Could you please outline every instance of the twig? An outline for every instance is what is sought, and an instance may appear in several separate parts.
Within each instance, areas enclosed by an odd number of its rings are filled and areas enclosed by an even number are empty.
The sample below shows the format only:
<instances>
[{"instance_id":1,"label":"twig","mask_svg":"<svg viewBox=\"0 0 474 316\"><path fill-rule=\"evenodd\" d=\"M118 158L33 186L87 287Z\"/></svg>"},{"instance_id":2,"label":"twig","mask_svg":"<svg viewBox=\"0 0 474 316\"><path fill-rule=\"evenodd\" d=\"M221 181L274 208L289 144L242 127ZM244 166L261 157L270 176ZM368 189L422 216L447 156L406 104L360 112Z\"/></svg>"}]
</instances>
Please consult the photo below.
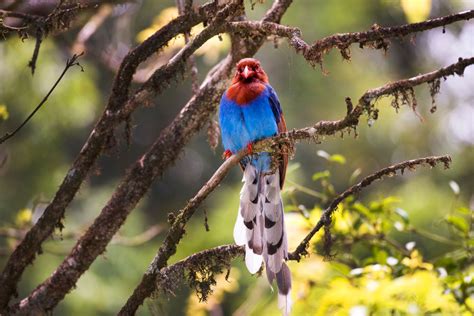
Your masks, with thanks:
<instances>
[{"instance_id":1,"label":"twig","mask_svg":"<svg viewBox=\"0 0 474 316\"><path fill-rule=\"evenodd\" d=\"M1 18L5 18L9 17L22 19L25 22L30 22L38 20L38 19L42 18L41 16L28 14L27 13L10 11L6 10L0 10L0 16Z\"/></svg>"},{"instance_id":2,"label":"twig","mask_svg":"<svg viewBox=\"0 0 474 316\"><path fill-rule=\"evenodd\" d=\"M150 227L145 231L135 236L131 237L126 237L118 235L114 236L110 244L131 247L138 246L146 243L154 238L160 234L164 229L163 225L158 224Z\"/></svg>"},{"instance_id":3,"label":"twig","mask_svg":"<svg viewBox=\"0 0 474 316\"><path fill-rule=\"evenodd\" d=\"M42 27L38 26L36 32L35 36L36 38L34 51L31 59L28 64L28 67L30 67L32 75L34 75L36 67L37 60L39 55L39 51L43 40L44 32L43 33Z\"/></svg>"},{"instance_id":4,"label":"twig","mask_svg":"<svg viewBox=\"0 0 474 316\"><path fill-rule=\"evenodd\" d=\"M113 7L110 5L102 5L96 14L95 13L81 29L78 33L75 40L71 50L74 52L82 51L86 51L86 43L105 21L107 18L113 11Z\"/></svg>"},{"instance_id":5,"label":"twig","mask_svg":"<svg viewBox=\"0 0 474 316\"><path fill-rule=\"evenodd\" d=\"M79 66L82 70L82 66L77 62L78 58L82 56L82 53L78 55L74 54L71 58L67 60L65 67L61 74L46 95L36 107L30 114L14 131L6 133L5 135L0 138L0 144L4 143L7 140L11 138L25 126L28 122L44 104L45 104L49 97L55 89L66 73L70 68L74 66Z\"/></svg>"},{"instance_id":6,"label":"twig","mask_svg":"<svg viewBox=\"0 0 474 316\"><path fill-rule=\"evenodd\" d=\"M164 228L162 224L158 224L150 227L143 232L135 236L130 237L122 236L118 234L113 237L110 244L115 245L127 246L131 247L140 245L145 243L149 241L155 237L162 232ZM0 227L0 237L12 238L19 240L23 239L24 236L28 229L19 229L3 227ZM80 238L82 234L81 230L72 232L65 234L61 234L61 240L76 240Z\"/></svg>"},{"instance_id":7,"label":"twig","mask_svg":"<svg viewBox=\"0 0 474 316\"><path fill-rule=\"evenodd\" d=\"M198 70L196 64L195 56L191 55L188 60L188 64L190 71L191 75L192 89L193 94L196 94L199 90L198 74ZM178 6L178 11L180 15L185 14L190 10L192 9L192 6L193 0L186 0L186 4L184 0L176 0L177 8ZM190 40L190 32L185 32L187 33L184 33L185 44L188 44Z\"/></svg>"},{"instance_id":8,"label":"twig","mask_svg":"<svg viewBox=\"0 0 474 316\"><path fill-rule=\"evenodd\" d=\"M288 254L290 259L299 261L303 255L307 255L307 248L312 237L322 228L330 224L332 214L340 203L349 196L354 195L377 180L379 180L386 176L392 176L397 174L397 170L403 174L405 169L410 169L410 170L419 165L428 165L432 167L439 163L443 163L445 168L449 168L451 160L450 156L444 155L446 156L436 156L428 157L405 161L382 169L366 177L356 184L352 186L336 197L323 212L320 219L314 227L292 253Z\"/></svg>"}]
</instances>

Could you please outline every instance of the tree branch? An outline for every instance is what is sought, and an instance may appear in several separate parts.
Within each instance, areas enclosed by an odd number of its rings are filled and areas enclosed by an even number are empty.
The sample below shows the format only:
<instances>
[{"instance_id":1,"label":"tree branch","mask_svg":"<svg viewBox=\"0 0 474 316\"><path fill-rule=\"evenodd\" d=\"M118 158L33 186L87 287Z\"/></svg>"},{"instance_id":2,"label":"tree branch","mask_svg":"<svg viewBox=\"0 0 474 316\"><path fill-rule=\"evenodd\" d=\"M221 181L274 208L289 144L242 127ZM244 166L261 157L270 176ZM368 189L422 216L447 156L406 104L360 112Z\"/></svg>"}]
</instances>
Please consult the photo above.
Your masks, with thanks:
<instances>
[{"instance_id":1,"label":"tree branch","mask_svg":"<svg viewBox=\"0 0 474 316\"><path fill-rule=\"evenodd\" d=\"M398 170L403 175L405 169L414 170L415 167L421 165L428 165L432 167L439 163L443 163L446 170L448 168L451 162L451 157L447 155L443 156L434 156L428 157L405 161L382 169L366 177L356 184L352 186L334 198L327 208L323 212L320 219L314 227L297 247L294 252L290 253L289 256L290 260L300 260L302 256L307 255L307 246L314 235L323 227L328 227L331 222L331 218L332 214L337 208L340 203L349 196L354 195L377 180L381 180L383 177L396 175Z\"/></svg>"},{"instance_id":2,"label":"tree branch","mask_svg":"<svg viewBox=\"0 0 474 316\"><path fill-rule=\"evenodd\" d=\"M194 55L192 55L191 57L190 55L188 62L188 66L190 70L191 75L192 89L193 94L197 93L199 89L198 74L198 70L196 65L196 61ZM178 9L178 11L180 15L185 14L190 10L192 10L192 6L193 0L186 0L186 4L184 0L176 0L176 5ZM184 34L185 44L188 44L190 39L190 33L188 32Z\"/></svg>"},{"instance_id":3,"label":"tree branch","mask_svg":"<svg viewBox=\"0 0 474 316\"><path fill-rule=\"evenodd\" d=\"M70 68L74 66L80 66L82 71L81 65L77 62L78 58L82 56L82 54L77 55L75 53L71 58L67 60L66 64L64 69L56 81L46 95L36 107L30 114L16 129L11 132L7 132L5 135L0 138L0 144L4 143L7 140L11 138L25 126L28 122L44 104L45 104L49 97L55 89L66 73Z\"/></svg>"},{"instance_id":4,"label":"tree branch","mask_svg":"<svg viewBox=\"0 0 474 316\"><path fill-rule=\"evenodd\" d=\"M338 132L349 131L357 126L362 115L365 111L372 118L377 119L377 109L374 108L374 103L379 97L394 95L394 101L398 101L398 94L403 94L408 90L412 91L413 88L424 83L432 83L443 78L454 75L462 75L466 67L470 66L474 64L474 57L464 59L459 58L458 62L432 72L423 74L407 79L400 80L366 91L359 100L357 105L354 107L350 98L346 98L348 114L343 119L334 121L323 121L319 122L313 126L297 130L293 130L280 134L273 139L268 140L267 146L275 144L284 141L290 141L305 139L317 139L318 136L327 135L333 135ZM398 106L392 102L392 106L398 109Z\"/></svg>"},{"instance_id":5,"label":"tree branch","mask_svg":"<svg viewBox=\"0 0 474 316\"><path fill-rule=\"evenodd\" d=\"M417 23L403 25L391 27L381 27L375 24L370 31L337 34L326 37L319 40L310 45L303 40L301 35L301 31L297 28L285 26L276 23L257 21L242 21L229 23L227 26L227 31L246 34L283 37L288 39L290 45L308 61L313 65L319 64L322 65L323 57L335 48L339 49L343 58L350 59L350 55L349 46L355 43L359 43L360 48L368 47L387 50L389 44L387 40L393 38L398 38L412 34L448 25L457 22L470 19L474 17L474 10L462 12Z\"/></svg>"},{"instance_id":6,"label":"tree branch","mask_svg":"<svg viewBox=\"0 0 474 316\"><path fill-rule=\"evenodd\" d=\"M132 0L91 0L89 1L83 0L57 6L55 2L39 2L30 4L30 11L42 11L44 15L32 14L25 12L21 12L5 10L0 10L0 18L16 18L21 20L21 25L8 25L0 20L0 38L4 39L11 34L16 33L22 38L27 38L31 35L36 36L37 28L41 28L45 31L45 35L52 33L57 33L69 29L72 21L78 13L87 10L98 8L100 5L109 3L116 4L129 2Z\"/></svg>"}]
</instances>

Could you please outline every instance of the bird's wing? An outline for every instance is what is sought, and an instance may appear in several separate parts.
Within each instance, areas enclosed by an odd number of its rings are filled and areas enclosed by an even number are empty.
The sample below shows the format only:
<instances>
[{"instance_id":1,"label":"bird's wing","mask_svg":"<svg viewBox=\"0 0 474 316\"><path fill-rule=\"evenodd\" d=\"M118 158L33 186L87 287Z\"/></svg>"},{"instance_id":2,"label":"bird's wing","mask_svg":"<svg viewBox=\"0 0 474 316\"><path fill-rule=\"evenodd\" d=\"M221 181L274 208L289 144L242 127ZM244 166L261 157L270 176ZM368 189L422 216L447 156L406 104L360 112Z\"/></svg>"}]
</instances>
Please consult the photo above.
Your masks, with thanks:
<instances>
[{"instance_id":1,"label":"bird's wing","mask_svg":"<svg viewBox=\"0 0 474 316\"><path fill-rule=\"evenodd\" d=\"M269 99L273 114L274 114L278 129L278 133L282 133L287 131L286 123L283 114L279 100L277 95L273 89L270 85L268 85L269 93ZM286 172L288 161L288 154L283 152L282 152L280 156L279 168L280 180L280 188L282 188L284 183Z\"/></svg>"}]
</instances>

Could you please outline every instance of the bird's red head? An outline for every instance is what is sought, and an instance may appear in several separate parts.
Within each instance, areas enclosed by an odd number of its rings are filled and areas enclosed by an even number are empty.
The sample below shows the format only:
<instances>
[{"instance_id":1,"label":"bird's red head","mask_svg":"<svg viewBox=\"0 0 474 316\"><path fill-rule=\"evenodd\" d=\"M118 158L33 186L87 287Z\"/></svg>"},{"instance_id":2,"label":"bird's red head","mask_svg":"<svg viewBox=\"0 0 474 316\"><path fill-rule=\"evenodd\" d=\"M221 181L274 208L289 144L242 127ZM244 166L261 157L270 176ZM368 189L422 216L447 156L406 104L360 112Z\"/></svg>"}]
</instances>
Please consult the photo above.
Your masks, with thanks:
<instances>
[{"instance_id":1,"label":"bird's red head","mask_svg":"<svg viewBox=\"0 0 474 316\"><path fill-rule=\"evenodd\" d=\"M263 69L262 69L258 60L251 58L244 58L237 63L236 68L236 72L232 83L238 83L236 82L247 83L251 83L255 82L268 83L268 78L266 74Z\"/></svg>"}]
</instances>

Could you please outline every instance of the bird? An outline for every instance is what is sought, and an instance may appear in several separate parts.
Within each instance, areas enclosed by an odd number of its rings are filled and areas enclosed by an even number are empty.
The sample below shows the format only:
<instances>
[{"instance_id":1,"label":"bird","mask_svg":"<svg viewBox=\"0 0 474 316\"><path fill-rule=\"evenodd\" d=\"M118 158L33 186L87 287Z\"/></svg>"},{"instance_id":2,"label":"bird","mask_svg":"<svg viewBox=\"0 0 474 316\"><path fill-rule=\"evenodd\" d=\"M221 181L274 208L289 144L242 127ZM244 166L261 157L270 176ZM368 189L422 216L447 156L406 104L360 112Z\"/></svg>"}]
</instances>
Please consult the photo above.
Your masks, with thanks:
<instances>
[{"instance_id":1,"label":"bird","mask_svg":"<svg viewBox=\"0 0 474 316\"><path fill-rule=\"evenodd\" d=\"M233 234L236 245L245 245L245 261L248 271L253 274L259 272L264 261L267 278L271 285L275 279L278 287L278 305L284 316L289 315L292 303L290 296L291 284L291 273L285 262L288 258L288 251L287 232L285 228L283 202L280 194L284 184L289 155L282 149L273 155L269 152L254 153L252 146L256 141L288 131L278 97L275 91L269 83L268 77L257 59L245 58L237 62L235 74L229 87L222 96L219 108L219 120L222 142L224 149L223 158L228 158L241 150L246 149L249 153L239 162L243 173L243 184L240 194L240 204Z\"/></svg>"}]
</instances>

